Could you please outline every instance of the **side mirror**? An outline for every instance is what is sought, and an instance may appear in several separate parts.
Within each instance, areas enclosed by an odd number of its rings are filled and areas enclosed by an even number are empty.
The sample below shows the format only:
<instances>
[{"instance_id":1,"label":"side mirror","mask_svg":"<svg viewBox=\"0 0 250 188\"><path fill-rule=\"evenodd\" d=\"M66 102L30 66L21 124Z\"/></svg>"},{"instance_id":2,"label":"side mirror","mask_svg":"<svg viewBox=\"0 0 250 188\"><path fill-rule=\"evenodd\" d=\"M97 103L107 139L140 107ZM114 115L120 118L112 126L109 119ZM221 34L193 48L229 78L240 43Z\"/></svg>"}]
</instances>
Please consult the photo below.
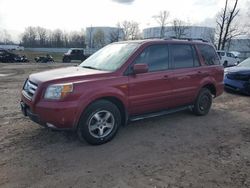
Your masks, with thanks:
<instances>
[{"instance_id":1,"label":"side mirror","mask_svg":"<svg viewBox=\"0 0 250 188\"><path fill-rule=\"evenodd\" d=\"M144 73L148 72L148 65L146 64L134 64L133 66L133 70L134 74L137 74Z\"/></svg>"}]
</instances>

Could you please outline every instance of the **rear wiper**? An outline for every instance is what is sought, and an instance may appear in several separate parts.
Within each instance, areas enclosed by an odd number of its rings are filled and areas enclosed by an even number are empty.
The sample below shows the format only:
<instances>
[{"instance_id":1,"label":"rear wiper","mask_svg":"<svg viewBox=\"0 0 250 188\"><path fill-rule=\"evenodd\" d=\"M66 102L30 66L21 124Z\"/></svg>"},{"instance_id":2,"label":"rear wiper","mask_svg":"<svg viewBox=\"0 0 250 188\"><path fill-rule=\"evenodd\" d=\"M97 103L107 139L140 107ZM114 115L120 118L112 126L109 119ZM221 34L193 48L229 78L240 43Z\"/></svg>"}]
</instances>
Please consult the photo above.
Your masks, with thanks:
<instances>
[{"instance_id":1,"label":"rear wiper","mask_svg":"<svg viewBox=\"0 0 250 188\"><path fill-rule=\"evenodd\" d=\"M98 70L97 68L89 66L83 66L81 67L91 69Z\"/></svg>"}]
</instances>

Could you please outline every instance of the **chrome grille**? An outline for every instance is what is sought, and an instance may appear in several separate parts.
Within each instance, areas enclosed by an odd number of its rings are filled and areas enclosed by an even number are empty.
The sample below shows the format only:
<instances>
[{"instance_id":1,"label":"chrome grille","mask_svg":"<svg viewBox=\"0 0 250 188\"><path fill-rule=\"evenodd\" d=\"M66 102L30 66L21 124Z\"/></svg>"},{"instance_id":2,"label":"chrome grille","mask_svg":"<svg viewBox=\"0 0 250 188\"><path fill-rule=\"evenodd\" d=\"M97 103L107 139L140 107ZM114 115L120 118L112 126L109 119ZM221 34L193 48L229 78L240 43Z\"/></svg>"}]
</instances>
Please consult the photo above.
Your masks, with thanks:
<instances>
[{"instance_id":1,"label":"chrome grille","mask_svg":"<svg viewBox=\"0 0 250 188\"><path fill-rule=\"evenodd\" d=\"M35 93L37 89L38 85L37 87L37 83L36 85L35 83L30 81L31 80L27 80L25 83L24 88L23 86L23 90L24 90L27 97L31 99Z\"/></svg>"}]
</instances>

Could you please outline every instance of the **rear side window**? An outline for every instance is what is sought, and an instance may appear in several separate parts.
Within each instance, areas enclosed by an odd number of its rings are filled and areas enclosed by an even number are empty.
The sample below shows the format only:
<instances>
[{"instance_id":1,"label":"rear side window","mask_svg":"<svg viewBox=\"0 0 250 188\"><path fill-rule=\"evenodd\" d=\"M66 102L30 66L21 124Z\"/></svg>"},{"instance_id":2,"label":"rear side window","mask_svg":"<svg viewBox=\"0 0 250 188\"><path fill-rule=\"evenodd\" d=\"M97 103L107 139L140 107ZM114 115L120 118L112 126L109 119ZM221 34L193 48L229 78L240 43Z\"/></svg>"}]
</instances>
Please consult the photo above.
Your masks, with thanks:
<instances>
[{"instance_id":1,"label":"rear side window","mask_svg":"<svg viewBox=\"0 0 250 188\"><path fill-rule=\"evenodd\" d=\"M196 52L194 50L193 46L186 44L174 44L170 45L170 47L172 56L173 68L177 69L180 68L188 68L196 66L199 66L199 62L197 58Z\"/></svg>"},{"instance_id":2,"label":"rear side window","mask_svg":"<svg viewBox=\"0 0 250 188\"><path fill-rule=\"evenodd\" d=\"M148 64L149 70L149 72L159 71L168 69L169 65L169 58L168 45L163 44L159 44L157 45L152 45L144 49L142 53L135 59L134 64Z\"/></svg>"},{"instance_id":3,"label":"rear side window","mask_svg":"<svg viewBox=\"0 0 250 188\"><path fill-rule=\"evenodd\" d=\"M201 44L196 45L198 46L200 52L204 62L207 65L218 65L220 64L218 56L215 51L213 47L209 45Z\"/></svg>"}]
</instances>

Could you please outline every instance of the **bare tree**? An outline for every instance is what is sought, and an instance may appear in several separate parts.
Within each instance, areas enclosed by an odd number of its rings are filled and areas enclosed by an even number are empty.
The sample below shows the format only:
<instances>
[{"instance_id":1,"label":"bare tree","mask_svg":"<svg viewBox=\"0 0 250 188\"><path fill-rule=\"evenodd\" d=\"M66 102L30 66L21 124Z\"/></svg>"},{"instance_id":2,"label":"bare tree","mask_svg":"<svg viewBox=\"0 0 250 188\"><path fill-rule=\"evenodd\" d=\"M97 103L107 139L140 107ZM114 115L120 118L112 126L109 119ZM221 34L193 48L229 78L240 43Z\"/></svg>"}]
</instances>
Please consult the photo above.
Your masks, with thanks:
<instances>
[{"instance_id":1,"label":"bare tree","mask_svg":"<svg viewBox=\"0 0 250 188\"><path fill-rule=\"evenodd\" d=\"M222 42L222 49L224 49L226 44L226 41L227 43L229 39L230 40L234 37L240 34L237 33L237 29L235 26L233 29L232 25L233 21L238 14L239 13L239 9L237 9L237 6L238 0L235 0L235 3L232 10L229 10L229 14L226 24L225 32Z\"/></svg>"},{"instance_id":2,"label":"bare tree","mask_svg":"<svg viewBox=\"0 0 250 188\"><path fill-rule=\"evenodd\" d=\"M139 23L133 21L131 22L130 35L130 39L132 40L136 40L140 38L140 34Z\"/></svg>"},{"instance_id":3,"label":"bare tree","mask_svg":"<svg viewBox=\"0 0 250 188\"><path fill-rule=\"evenodd\" d=\"M53 31L52 38L53 36L52 40L54 43L55 47L62 47L63 45L63 34L62 30L58 29L57 29Z\"/></svg>"},{"instance_id":4,"label":"bare tree","mask_svg":"<svg viewBox=\"0 0 250 188\"><path fill-rule=\"evenodd\" d=\"M35 47L36 45L36 41L37 35L36 28L34 27L27 27L25 30L25 31L22 37L22 44L25 46L31 47Z\"/></svg>"},{"instance_id":5,"label":"bare tree","mask_svg":"<svg viewBox=\"0 0 250 188\"><path fill-rule=\"evenodd\" d=\"M4 29L5 30L0 31L0 44L13 44L13 42L11 36L8 31Z\"/></svg>"},{"instance_id":6,"label":"bare tree","mask_svg":"<svg viewBox=\"0 0 250 188\"><path fill-rule=\"evenodd\" d=\"M73 47L83 47L81 48L85 47L85 42L84 44L85 39L84 34L83 32L78 33L80 32L71 32L68 36L68 46Z\"/></svg>"},{"instance_id":7,"label":"bare tree","mask_svg":"<svg viewBox=\"0 0 250 188\"><path fill-rule=\"evenodd\" d=\"M46 40L47 34L47 30L46 29L41 27L37 27L36 29L40 43L40 46L44 46Z\"/></svg>"},{"instance_id":8,"label":"bare tree","mask_svg":"<svg viewBox=\"0 0 250 188\"><path fill-rule=\"evenodd\" d=\"M233 8L231 10L228 6L228 0L226 0L224 9L218 14L216 22L217 22L217 26L218 32L217 30L218 38L218 49L220 49L224 50L226 43L229 43L230 45L230 40L236 36L242 34L234 24L234 21L236 17L239 13L239 9L237 8L238 4L238 0L235 0Z\"/></svg>"},{"instance_id":9,"label":"bare tree","mask_svg":"<svg viewBox=\"0 0 250 188\"><path fill-rule=\"evenodd\" d=\"M215 33L214 32L210 32L205 35L207 36L204 36L204 38L209 40L214 46L216 46L215 41Z\"/></svg>"},{"instance_id":10,"label":"bare tree","mask_svg":"<svg viewBox=\"0 0 250 188\"><path fill-rule=\"evenodd\" d=\"M94 47L99 48L103 47L105 44L105 35L103 31L104 30L98 29L94 34L93 38L94 46Z\"/></svg>"},{"instance_id":11,"label":"bare tree","mask_svg":"<svg viewBox=\"0 0 250 188\"><path fill-rule=\"evenodd\" d=\"M181 20L177 19L174 19L172 22L172 30L174 34L174 37L178 39L186 36L187 32L186 34L188 28L185 22Z\"/></svg>"},{"instance_id":12,"label":"bare tree","mask_svg":"<svg viewBox=\"0 0 250 188\"><path fill-rule=\"evenodd\" d=\"M139 23L138 23L134 21L125 21L127 20L124 21L120 24L119 24L123 31L124 36L124 40L135 40L140 38L140 34Z\"/></svg>"},{"instance_id":13,"label":"bare tree","mask_svg":"<svg viewBox=\"0 0 250 188\"><path fill-rule=\"evenodd\" d=\"M121 22L123 23L118 23L119 27L121 27L123 30L124 36L124 40L129 40L130 35L130 31L131 23L130 22L125 20L126 21Z\"/></svg>"},{"instance_id":14,"label":"bare tree","mask_svg":"<svg viewBox=\"0 0 250 188\"><path fill-rule=\"evenodd\" d=\"M219 32L218 35L219 35L218 40L218 47L216 47L220 50L221 49L222 37L226 21L227 8L228 4L228 0L226 0L224 9L221 11L222 12L218 14L217 19L216 21Z\"/></svg>"},{"instance_id":15,"label":"bare tree","mask_svg":"<svg viewBox=\"0 0 250 188\"><path fill-rule=\"evenodd\" d=\"M167 20L169 16L169 12L165 10L166 11L162 11L157 15L153 16L153 17L160 26L161 30L160 28L160 36L158 37L163 38L165 35L165 27L167 24Z\"/></svg>"},{"instance_id":16,"label":"bare tree","mask_svg":"<svg viewBox=\"0 0 250 188\"><path fill-rule=\"evenodd\" d=\"M120 27L119 22L117 25L117 29L116 27L113 31L110 32L109 37L110 43L117 42L121 39L121 34L122 30L121 32L122 29Z\"/></svg>"}]
</instances>

